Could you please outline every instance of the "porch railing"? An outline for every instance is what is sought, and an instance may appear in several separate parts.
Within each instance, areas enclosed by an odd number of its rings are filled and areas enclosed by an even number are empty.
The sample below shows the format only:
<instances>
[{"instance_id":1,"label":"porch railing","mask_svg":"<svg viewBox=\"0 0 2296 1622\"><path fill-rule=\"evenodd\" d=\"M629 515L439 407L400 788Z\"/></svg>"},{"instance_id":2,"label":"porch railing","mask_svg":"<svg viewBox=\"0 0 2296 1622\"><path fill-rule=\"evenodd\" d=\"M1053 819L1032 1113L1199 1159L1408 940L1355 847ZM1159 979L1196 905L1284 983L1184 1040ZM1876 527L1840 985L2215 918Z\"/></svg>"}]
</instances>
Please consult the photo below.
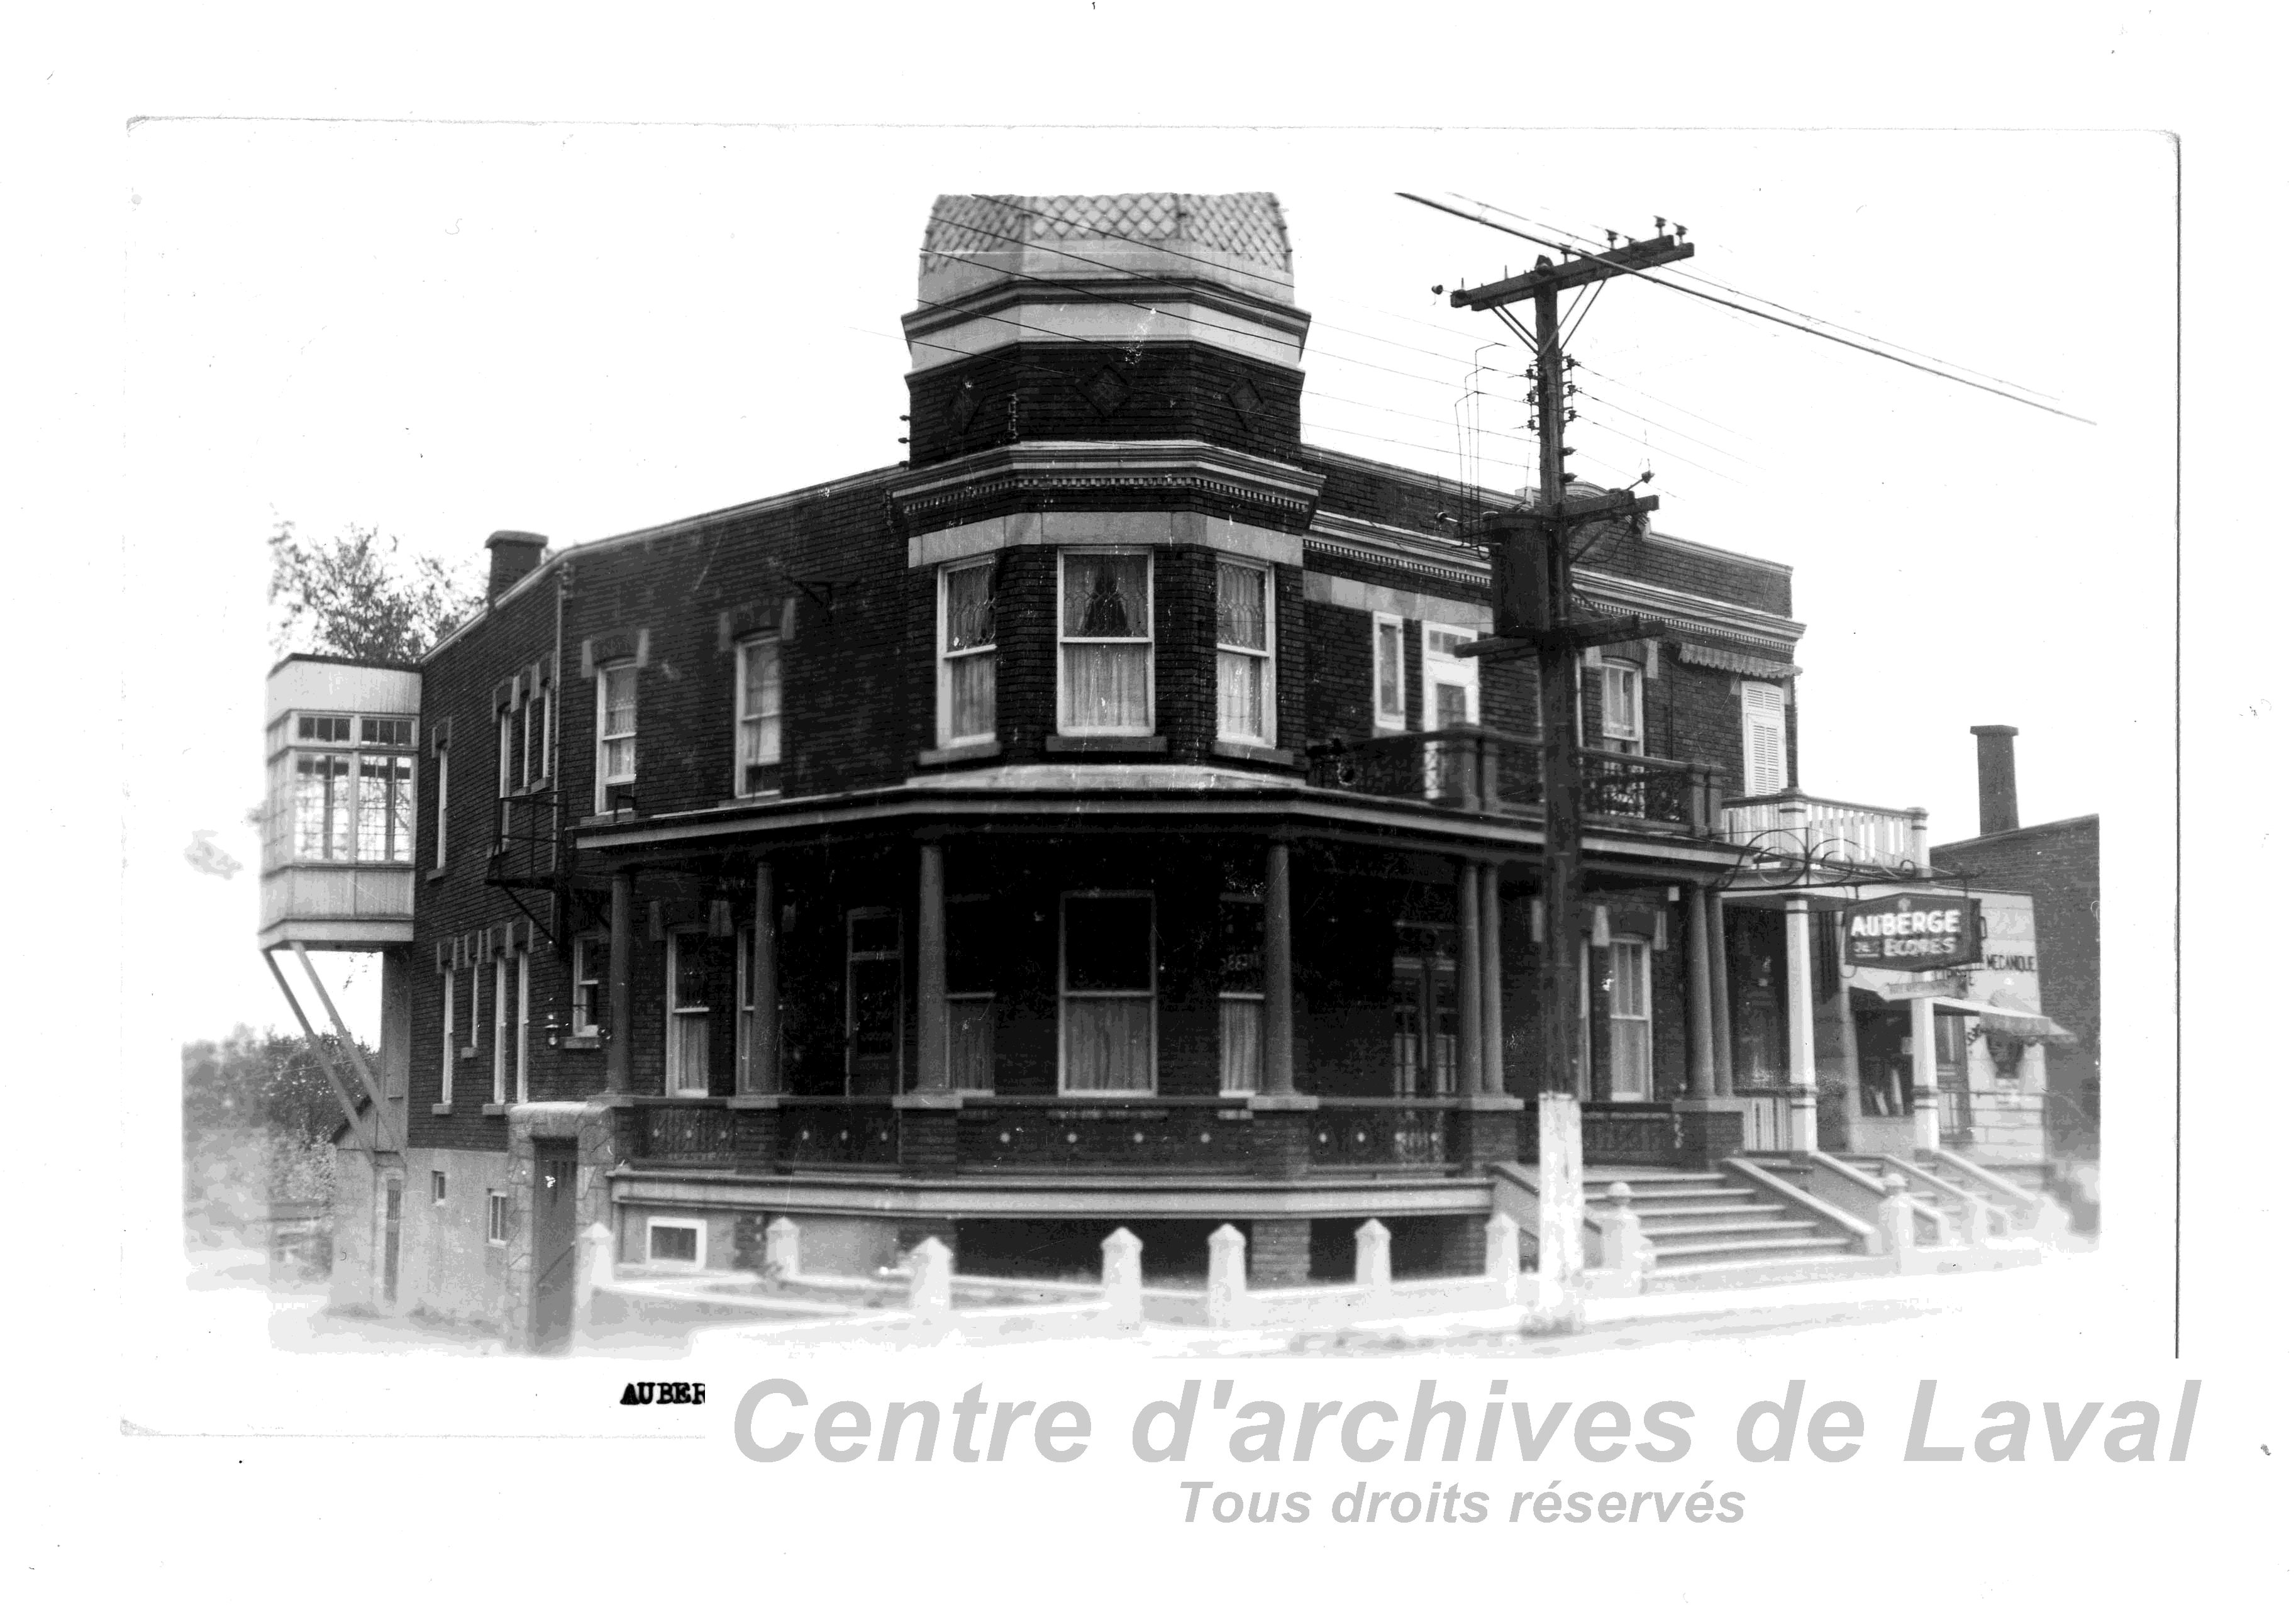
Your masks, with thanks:
<instances>
[{"instance_id":1,"label":"porch railing","mask_svg":"<svg viewBox=\"0 0 2296 1622\"><path fill-rule=\"evenodd\" d=\"M1834 864L1901 872L1926 864L1926 815L1919 810L1890 808L1815 797L1796 791L1731 799L1721 804L1722 837L1798 861L1808 858Z\"/></svg>"},{"instance_id":2,"label":"porch railing","mask_svg":"<svg viewBox=\"0 0 2296 1622\"><path fill-rule=\"evenodd\" d=\"M1539 740L1476 726L1460 726L1310 746L1309 785L1494 815L1529 815L1544 803ZM1714 830L1720 817L1718 768L1652 756L1579 750L1585 816L1600 821L1649 823L1702 837Z\"/></svg>"},{"instance_id":3,"label":"porch railing","mask_svg":"<svg viewBox=\"0 0 2296 1622\"><path fill-rule=\"evenodd\" d=\"M895 1167L933 1175L1029 1172L1161 1172L1224 1175L1449 1169L1461 1161L1454 1100L1319 1097L1305 1110L1254 1111L1249 1097L1226 1095L1110 1099L967 1095L949 1110L902 1111L891 1098L783 1097L771 1111L734 1110L726 1098L643 1098L627 1101L627 1155L660 1165L728 1167L762 1173L828 1167Z\"/></svg>"},{"instance_id":4,"label":"porch railing","mask_svg":"<svg viewBox=\"0 0 2296 1622\"><path fill-rule=\"evenodd\" d=\"M678 1100L667 1098L650 1104L643 1112L642 1152L648 1159L686 1162L732 1162L736 1157L734 1119L719 1099Z\"/></svg>"},{"instance_id":5,"label":"porch railing","mask_svg":"<svg viewBox=\"0 0 2296 1622\"><path fill-rule=\"evenodd\" d=\"M1792 1092L1740 1087L1736 1089L1734 1096L1743 1102L1743 1147L1750 1152L1790 1152L1793 1149L1792 1122Z\"/></svg>"},{"instance_id":6,"label":"porch railing","mask_svg":"<svg viewBox=\"0 0 2296 1622\"><path fill-rule=\"evenodd\" d=\"M1324 1097L1308 1129L1309 1164L1319 1168L1442 1167L1456 1159L1449 1126L1456 1112L1445 1103L1430 1101Z\"/></svg>"},{"instance_id":7,"label":"porch railing","mask_svg":"<svg viewBox=\"0 0 2296 1622\"><path fill-rule=\"evenodd\" d=\"M1582 1161L1589 1165L1670 1165L1677 1162L1682 1146L1677 1118L1669 1103L1595 1101L1583 1102L1579 1118ZM1539 1119L1535 1106L1518 1117L1518 1157L1527 1164L1539 1160Z\"/></svg>"},{"instance_id":8,"label":"porch railing","mask_svg":"<svg viewBox=\"0 0 2296 1622\"><path fill-rule=\"evenodd\" d=\"M1107 1101L1103 1103L1068 1095L1051 1099L966 1099L957 1117L957 1155L960 1167L981 1170L1086 1169L1135 1170L1180 1167L1214 1170L1246 1168L1251 1158L1250 1114L1246 1099Z\"/></svg>"},{"instance_id":9,"label":"porch railing","mask_svg":"<svg viewBox=\"0 0 2296 1622\"><path fill-rule=\"evenodd\" d=\"M892 1165L899 1159L898 1118L890 1097L852 1098L786 1098L779 1107L777 1160L791 1167Z\"/></svg>"}]
</instances>

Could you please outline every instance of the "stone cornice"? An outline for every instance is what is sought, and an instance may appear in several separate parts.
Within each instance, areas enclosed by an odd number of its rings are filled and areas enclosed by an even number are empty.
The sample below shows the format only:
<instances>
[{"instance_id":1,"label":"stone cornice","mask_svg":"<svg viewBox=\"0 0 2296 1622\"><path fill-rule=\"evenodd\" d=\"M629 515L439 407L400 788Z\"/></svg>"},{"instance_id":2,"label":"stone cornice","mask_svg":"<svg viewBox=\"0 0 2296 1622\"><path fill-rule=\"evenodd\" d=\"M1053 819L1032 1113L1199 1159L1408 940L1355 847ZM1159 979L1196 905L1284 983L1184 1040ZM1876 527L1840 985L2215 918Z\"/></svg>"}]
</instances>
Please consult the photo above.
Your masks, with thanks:
<instances>
[{"instance_id":1,"label":"stone cornice","mask_svg":"<svg viewBox=\"0 0 2296 1622\"><path fill-rule=\"evenodd\" d=\"M1152 441L1023 441L911 471L893 481L889 498L910 535L953 523L951 514L1015 495L1074 506L1115 492L1215 497L1275 512L1302 523L1314 513L1321 488L1321 477L1294 465L1196 440Z\"/></svg>"},{"instance_id":2,"label":"stone cornice","mask_svg":"<svg viewBox=\"0 0 2296 1622\"><path fill-rule=\"evenodd\" d=\"M1069 303L1121 304L1128 307L1201 306L1224 315L1239 317L1281 333L1296 343L1303 341L1311 322L1308 313L1288 303L1259 298L1238 290L1193 278L1122 278L1122 295L1111 294L1105 281L1035 279L1001 282L901 316L905 337L914 340L1022 306ZM1037 333L1016 325L1012 342L1070 341L1060 333Z\"/></svg>"},{"instance_id":3,"label":"stone cornice","mask_svg":"<svg viewBox=\"0 0 2296 1622\"><path fill-rule=\"evenodd\" d=\"M1660 618L1673 634L1695 639L1721 637L1769 652L1789 655L1806 627L1802 623L1759 610L1583 568L1577 574L1583 594L1601 606ZM1478 593L1488 593L1490 577L1488 559L1480 548L1412 530L1326 512L1317 513L1306 541L1308 555L1396 569Z\"/></svg>"}]
</instances>

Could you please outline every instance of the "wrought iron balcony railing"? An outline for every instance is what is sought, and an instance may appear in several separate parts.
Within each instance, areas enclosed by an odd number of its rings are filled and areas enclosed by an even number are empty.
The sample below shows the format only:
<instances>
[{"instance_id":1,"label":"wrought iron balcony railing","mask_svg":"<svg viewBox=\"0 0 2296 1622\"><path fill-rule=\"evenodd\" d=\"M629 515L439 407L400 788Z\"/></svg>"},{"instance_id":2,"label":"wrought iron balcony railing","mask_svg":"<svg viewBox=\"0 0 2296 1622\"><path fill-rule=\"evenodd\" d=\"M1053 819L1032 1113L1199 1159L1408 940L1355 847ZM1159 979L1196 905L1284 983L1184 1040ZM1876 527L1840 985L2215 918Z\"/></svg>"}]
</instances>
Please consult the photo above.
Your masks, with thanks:
<instances>
[{"instance_id":1,"label":"wrought iron balcony railing","mask_svg":"<svg viewBox=\"0 0 2296 1622\"><path fill-rule=\"evenodd\" d=\"M1480 813L1521 816L1538 815L1544 800L1539 741L1475 725L1330 742L1309 748L1309 784L1316 786ZM1577 751L1582 779L1582 815L1595 821L1646 824L1702 837L1712 833L1719 817L1718 767L1655 757L1585 749Z\"/></svg>"}]
</instances>

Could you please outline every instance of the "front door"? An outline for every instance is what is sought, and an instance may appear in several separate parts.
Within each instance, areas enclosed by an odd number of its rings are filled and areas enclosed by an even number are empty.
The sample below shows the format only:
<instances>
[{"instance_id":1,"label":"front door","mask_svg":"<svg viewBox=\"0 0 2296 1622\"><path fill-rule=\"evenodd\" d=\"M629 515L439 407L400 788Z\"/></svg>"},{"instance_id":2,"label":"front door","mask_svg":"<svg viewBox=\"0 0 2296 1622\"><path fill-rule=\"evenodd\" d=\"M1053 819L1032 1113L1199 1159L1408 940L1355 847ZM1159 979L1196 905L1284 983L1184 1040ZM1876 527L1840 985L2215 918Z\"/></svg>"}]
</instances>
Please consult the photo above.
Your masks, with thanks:
<instances>
[{"instance_id":1,"label":"front door","mask_svg":"<svg viewBox=\"0 0 2296 1622\"><path fill-rule=\"evenodd\" d=\"M536 1140L534 1153L534 1263L532 1349L542 1354L564 1351L570 1340L577 1236L575 1189L576 1160L571 1142Z\"/></svg>"}]
</instances>

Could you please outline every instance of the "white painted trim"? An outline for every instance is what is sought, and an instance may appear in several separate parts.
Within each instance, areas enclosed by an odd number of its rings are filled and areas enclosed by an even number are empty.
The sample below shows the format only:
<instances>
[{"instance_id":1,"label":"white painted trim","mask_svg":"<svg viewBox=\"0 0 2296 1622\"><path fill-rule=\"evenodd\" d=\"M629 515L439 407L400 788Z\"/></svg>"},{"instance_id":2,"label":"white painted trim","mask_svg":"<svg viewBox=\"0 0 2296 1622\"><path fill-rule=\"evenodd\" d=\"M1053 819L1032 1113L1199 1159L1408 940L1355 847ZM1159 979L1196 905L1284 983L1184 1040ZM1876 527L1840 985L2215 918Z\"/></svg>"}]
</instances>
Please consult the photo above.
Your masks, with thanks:
<instances>
[{"instance_id":1,"label":"white painted trim","mask_svg":"<svg viewBox=\"0 0 2296 1622\"><path fill-rule=\"evenodd\" d=\"M1053 613L1055 641L1055 732L1062 737L1154 737L1156 731L1156 573L1154 551L1135 546L1066 546L1059 553L1055 574ZM1068 684L1065 647L1072 640L1088 644L1136 646L1145 649L1146 713L1144 725L1129 727L1072 727L1064 721ZM1128 638L1087 637L1070 638L1062 629L1066 601L1066 576L1071 557L1142 555L1146 560L1144 611L1147 634Z\"/></svg>"},{"instance_id":2,"label":"white painted trim","mask_svg":"<svg viewBox=\"0 0 2296 1622\"><path fill-rule=\"evenodd\" d=\"M1218 741L1275 748L1280 734L1276 665L1280 633L1273 569L1257 560L1223 556L1215 559L1215 567L1225 564L1252 569L1259 576L1263 602L1263 620L1267 642L1264 649L1251 650L1218 641L1218 581L1215 578L1214 687L1216 735ZM1219 708L1218 659L1225 652L1257 659L1263 730L1257 733L1236 733L1226 731L1218 713Z\"/></svg>"},{"instance_id":3,"label":"white painted trim","mask_svg":"<svg viewBox=\"0 0 2296 1622\"><path fill-rule=\"evenodd\" d=\"M672 1266L700 1271L706 1268L708 1257L708 1225L704 1220L691 1218L650 1216L646 1218L645 1265L655 1266ZM692 1232L695 1236L695 1254L693 1261L657 1258L654 1254L653 1234L659 1229L681 1229Z\"/></svg>"},{"instance_id":4,"label":"white painted trim","mask_svg":"<svg viewBox=\"0 0 2296 1622\"><path fill-rule=\"evenodd\" d=\"M1303 594L1306 602L1324 603L1394 618L1438 622L1452 628L1464 628L1480 635L1489 633L1494 619L1489 605L1400 590L1310 569L1303 575Z\"/></svg>"},{"instance_id":5,"label":"white painted trim","mask_svg":"<svg viewBox=\"0 0 2296 1622\"><path fill-rule=\"evenodd\" d=\"M1374 610L1372 614L1372 682L1371 708L1374 732L1401 732L1408 729L1407 661L1405 657L1404 633L1405 617L1398 614ZM1395 673L1395 706L1390 709L1382 708L1380 691L1382 633L1390 627L1394 630Z\"/></svg>"},{"instance_id":6,"label":"white painted trim","mask_svg":"<svg viewBox=\"0 0 2296 1622\"><path fill-rule=\"evenodd\" d=\"M998 640L954 655L948 648L947 586L950 574L987 562L994 570L992 553L973 555L938 566L935 586L936 610L934 650L936 683L936 747L945 749L996 741L996 718L992 715L988 732L957 735L953 733L951 719L951 673L953 659L998 660Z\"/></svg>"},{"instance_id":7,"label":"white painted trim","mask_svg":"<svg viewBox=\"0 0 2296 1622\"><path fill-rule=\"evenodd\" d=\"M1300 567L1304 543L1296 535L1194 512L1066 512L1016 513L923 532L908 539L908 561L911 569L962 562L1010 548L1048 545L1202 546L1269 563Z\"/></svg>"}]
</instances>

